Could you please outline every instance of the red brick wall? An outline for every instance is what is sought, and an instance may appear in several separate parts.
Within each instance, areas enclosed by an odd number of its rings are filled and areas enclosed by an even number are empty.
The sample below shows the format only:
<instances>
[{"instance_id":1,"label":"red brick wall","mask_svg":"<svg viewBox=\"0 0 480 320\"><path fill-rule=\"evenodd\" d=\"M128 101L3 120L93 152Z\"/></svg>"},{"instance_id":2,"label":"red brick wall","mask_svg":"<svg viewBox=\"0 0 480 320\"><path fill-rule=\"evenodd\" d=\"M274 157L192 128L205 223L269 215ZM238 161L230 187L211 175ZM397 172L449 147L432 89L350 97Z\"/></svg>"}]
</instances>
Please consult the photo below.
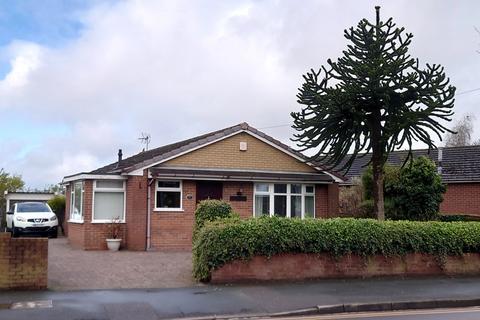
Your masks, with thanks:
<instances>
[{"instance_id":1,"label":"red brick wall","mask_svg":"<svg viewBox=\"0 0 480 320\"><path fill-rule=\"evenodd\" d=\"M315 217L318 218L327 218L329 215L329 208L328 203L329 199L328 194L328 185L321 184L317 184L315 187Z\"/></svg>"},{"instance_id":2,"label":"red brick wall","mask_svg":"<svg viewBox=\"0 0 480 320\"><path fill-rule=\"evenodd\" d=\"M251 280L294 280L340 278L359 278L385 276L419 276L442 275L456 276L463 275L480 275L480 254L475 253L462 256L447 256L445 267L440 267L434 255L416 254L408 254L404 257L395 257L373 256L365 260L361 257L352 255L336 259L327 254L289 254L277 255L270 258L257 256L248 261L234 261L212 272L211 281L215 283L224 283Z\"/></svg>"},{"instance_id":3,"label":"red brick wall","mask_svg":"<svg viewBox=\"0 0 480 320\"><path fill-rule=\"evenodd\" d=\"M10 233L0 233L0 289L46 289L48 282L47 274L48 274L48 238L11 238Z\"/></svg>"},{"instance_id":4,"label":"red brick wall","mask_svg":"<svg viewBox=\"0 0 480 320\"><path fill-rule=\"evenodd\" d=\"M251 218L253 215L253 182L223 182L223 199L231 204L233 210L237 213L243 218ZM246 201L230 201L230 196L236 196L241 189L242 191L242 195L246 197Z\"/></svg>"},{"instance_id":5,"label":"red brick wall","mask_svg":"<svg viewBox=\"0 0 480 320\"><path fill-rule=\"evenodd\" d=\"M129 178L126 183L126 212L127 234L127 246L129 250L146 250L147 211L148 181L146 170L143 176L134 176Z\"/></svg>"},{"instance_id":6,"label":"red brick wall","mask_svg":"<svg viewBox=\"0 0 480 320\"><path fill-rule=\"evenodd\" d=\"M169 212L163 211L154 211L155 201L155 182L151 186L151 201L150 203L152 211L151 220L151 244L153 249L164 250L190 250L192 245L192 236L194 220L194 213L196 206L196 182L184 180L182 184L183 190L182 197L183 207L183 211L173 211Z\"/></svg>"},{"instance_id":7,"label":"red brick wall","mask_svg":"<svg viewBox=\"0 0 480 320\"><path fill-rule=\"evenodd\" d=\"M327 189L328 195L328 216L331 217L338 217L339 215L339 185L338 183L328 184L328 191Z\"/></svg>"},{"instance_id":8,"label":"red brick wall","mask_svg":"<svg viewBox=\"0 0 480 320\"><path fill-rule=\"evenodd\" d=\"M446 193L444 195L444 199L440 207L440 212L444 214L457 214L480 215L480 183L463 183L461 184L448 184Z\"/></svg>"}]
</instances>

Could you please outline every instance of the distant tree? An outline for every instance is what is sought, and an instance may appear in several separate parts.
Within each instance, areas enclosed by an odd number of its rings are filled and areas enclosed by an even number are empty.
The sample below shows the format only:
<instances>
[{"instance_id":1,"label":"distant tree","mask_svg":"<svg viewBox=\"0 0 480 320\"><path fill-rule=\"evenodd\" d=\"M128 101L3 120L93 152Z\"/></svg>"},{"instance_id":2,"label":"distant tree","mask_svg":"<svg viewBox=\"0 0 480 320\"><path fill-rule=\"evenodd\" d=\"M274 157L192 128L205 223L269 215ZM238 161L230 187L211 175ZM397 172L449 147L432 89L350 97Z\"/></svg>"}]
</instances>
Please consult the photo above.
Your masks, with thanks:
<instances>
[{"instance_id":1,"label":"distant tree","mask_svg":"<svg viewBox=\"0 0 480 320\"><path fill-rule=\"evenodd\" d=\"M24 187L24 182L20 175L12 175L8 173L2 168L0 170L0 211L2 214L2 220L0 224L2 224L5 219L6 204L5 191L12 192L20 190Z\"/></svg>"},{"instance_id":2,"label":"distant tree","mask_svg":"<svg viewBox=\"0 0 480 320\"><path fill-rule=\"evenodd\" d=\"M429 149L436 147L430 135L435 134L441 140L441 134L450 131L439 122L444 120L449 121L453 112L455 87L451 86L442 66L428 63L424 69L420 67L418 60L411 57L408 50L413 34L404 33L404 28L397 28L391 18L384 22L380 20L379 7L376 7L377 15L375 25L364 19L359 22L356 29L345 30L344 36L350 43L337 61L327 60L327 66L322 66L318 72L313 70L304 76L305 81L298 93L298 103L305 106L300 112L292 112L294 123L293 128L298 131L294 138L301 150L315 150L315 155L311 158L332 169L346 159L342 169L348 170L361 151L372 152L374 211L379 220L384 220L383 167L389 153L405 145L409 148L409 158L412 157L411 149L414 141L424 142Z\"/></svg>"},{"instance_id":3,"label":"distant tree","mask_svg":"<svg viewBox=\"0 0 480 320\"><path fill-rule=\"evenodd\" d=\"M470 145L480 145L480 140L472 141L472 135L474 130L472 121L476 118L472 115L464 115L462 118L456 121L452 129L455 132L448 133L445 137L445 147L469 146Z\"/></svg>"}]
</instances>

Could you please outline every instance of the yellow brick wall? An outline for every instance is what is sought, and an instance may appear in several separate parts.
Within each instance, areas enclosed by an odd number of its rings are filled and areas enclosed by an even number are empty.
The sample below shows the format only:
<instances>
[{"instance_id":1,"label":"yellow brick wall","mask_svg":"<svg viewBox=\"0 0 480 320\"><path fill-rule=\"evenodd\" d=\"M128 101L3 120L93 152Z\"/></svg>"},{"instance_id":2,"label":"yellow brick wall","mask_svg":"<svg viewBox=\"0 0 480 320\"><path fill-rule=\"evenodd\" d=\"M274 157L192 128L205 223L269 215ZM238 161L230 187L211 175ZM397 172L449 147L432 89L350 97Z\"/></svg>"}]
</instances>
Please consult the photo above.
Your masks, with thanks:
<instances>
[{"instance_id":1,"label":"yellow brick wall","mask_svg":"<svg viewBox=\"0 0 480 320\"><path fill-rule=\"evenodd\" d=\"M239 169L245 169L300 172L315 172L315 169L254 137L246 133L240 133L233 136L173 159L164 163L163 166L195 167L200 168ZM247 151L239 151L240 142L247 142Z\"/></svg>"}]
</instances>

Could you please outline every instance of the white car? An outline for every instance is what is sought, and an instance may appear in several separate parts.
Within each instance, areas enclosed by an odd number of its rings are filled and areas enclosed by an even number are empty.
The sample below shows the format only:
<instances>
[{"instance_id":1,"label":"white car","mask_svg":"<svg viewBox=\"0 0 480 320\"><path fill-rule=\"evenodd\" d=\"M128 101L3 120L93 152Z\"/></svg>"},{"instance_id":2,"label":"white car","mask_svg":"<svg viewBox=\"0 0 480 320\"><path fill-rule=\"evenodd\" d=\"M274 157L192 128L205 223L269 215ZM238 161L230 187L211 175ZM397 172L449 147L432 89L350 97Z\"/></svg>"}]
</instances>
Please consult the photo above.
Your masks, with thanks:
<instances>
[{"instance_id":1,"label":"white car","mask_svg":"<svg viewBox=\"0 0 480 320\"><path fill-rule=\"evenodd\" d=\"M13 237L17 237L22 234L37 234L57 238L58 219L47 203L35 202L22 202L14 204L12 208L8 211L6 216L7 228L11 232Z\"/></svg>"}]
</instances>

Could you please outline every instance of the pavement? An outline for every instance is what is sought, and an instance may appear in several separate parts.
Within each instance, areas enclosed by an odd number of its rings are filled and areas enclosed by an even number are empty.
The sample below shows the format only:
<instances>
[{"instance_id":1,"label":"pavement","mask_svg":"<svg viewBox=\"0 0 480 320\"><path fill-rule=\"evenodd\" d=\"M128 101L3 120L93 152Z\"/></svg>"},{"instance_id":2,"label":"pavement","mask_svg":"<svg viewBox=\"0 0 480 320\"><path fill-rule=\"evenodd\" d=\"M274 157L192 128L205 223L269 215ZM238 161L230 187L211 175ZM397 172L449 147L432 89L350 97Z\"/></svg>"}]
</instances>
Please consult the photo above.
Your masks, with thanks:
<instances>
[{"instance_id":1,"label":"pavement","mask_svg":"<svg viewBox=\"0 0 480 320\"><path fill-rule=\"evenodd\" d=\"M110 252L105 250L87 251L73 248L68 245L68 238L49 239L49 254L48 287L53 290L105 289L132 288L163 288L188 287L196 285L192 277L192 255L190 251L176 252L135 251L121 250L117 252Z\"/></svg>"},{"instance_id":2,"label":"pavement","mask_svg":"<svg viewBox=\"0 0 480 320\"><path fill-rule=\"evenodd\" d=\"M166 319L190 317L209 317L221 315L267 315L276 314L276 316L301 314L302 310L321 310L329 312L388 310L394 308L425 308L442 306L447 307L480 305L480 277L464 278L340 280L327 280L296 283L268 283L216 286L207 285L199 287L160 289L96 290L65 291L0 292L0 320L17 319L106 319L119 320L132 319L141 320ZM297 310L298 313L282 313Z\"/></svg>"}]
</instances>

